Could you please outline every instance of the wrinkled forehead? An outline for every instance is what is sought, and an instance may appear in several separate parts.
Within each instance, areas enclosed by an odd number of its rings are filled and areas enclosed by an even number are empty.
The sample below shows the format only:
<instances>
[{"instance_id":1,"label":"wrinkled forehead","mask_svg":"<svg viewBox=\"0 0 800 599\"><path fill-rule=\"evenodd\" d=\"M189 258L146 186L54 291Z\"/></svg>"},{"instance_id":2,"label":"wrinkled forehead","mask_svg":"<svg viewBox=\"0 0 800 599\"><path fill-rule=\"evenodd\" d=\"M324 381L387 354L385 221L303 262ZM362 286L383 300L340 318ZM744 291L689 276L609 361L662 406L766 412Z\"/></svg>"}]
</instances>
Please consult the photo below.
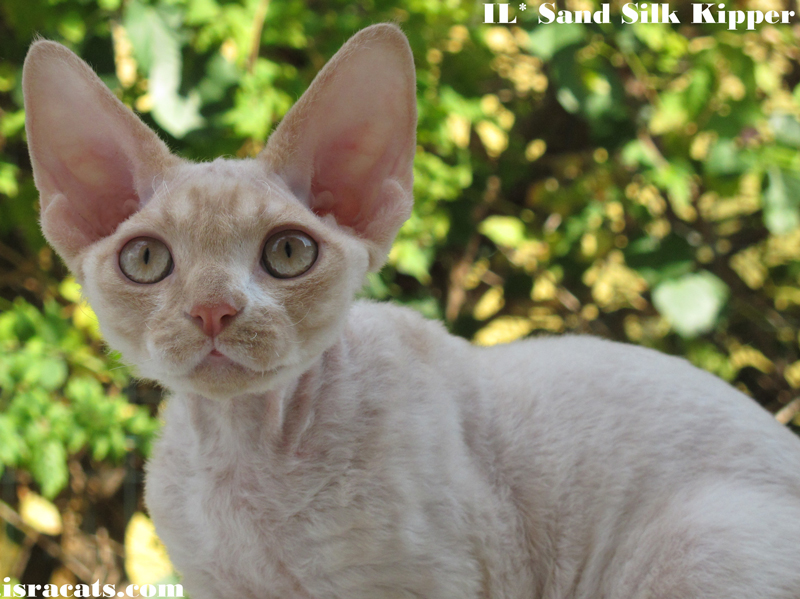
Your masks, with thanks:
<instances>
[{"instance_id":1,"label":"wrinkled forehead","mask_svg":"<svg viewBox=\"0 0 800 599\"><path fill-rule=\"evenodd\" d=\"M313 217L308 209L295 199L282 179L271 173L255 161L233 161L220 159L210 163L183 165L168 176L156 189L153 197L141 214L143 220L155 227L172 242L197 243L207 245L264 236L272 228L284 225L303 224Z\"/></svg>"}]
</instances>

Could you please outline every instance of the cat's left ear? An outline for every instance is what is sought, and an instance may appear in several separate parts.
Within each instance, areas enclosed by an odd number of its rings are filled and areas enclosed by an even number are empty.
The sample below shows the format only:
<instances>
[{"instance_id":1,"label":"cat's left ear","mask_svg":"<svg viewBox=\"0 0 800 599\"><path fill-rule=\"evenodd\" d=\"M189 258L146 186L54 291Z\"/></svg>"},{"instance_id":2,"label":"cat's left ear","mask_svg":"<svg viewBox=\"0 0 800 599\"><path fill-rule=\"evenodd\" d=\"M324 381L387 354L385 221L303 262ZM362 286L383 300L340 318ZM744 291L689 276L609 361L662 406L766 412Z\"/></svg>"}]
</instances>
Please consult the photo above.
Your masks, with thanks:
<instances>
[{"instance_id":1,"label":"cat's left ear","mask_svg":"<svg viewBox=\"0 0 800 599\"><path fill-rule=\"evenodd\" d=\"M318 215L332 214L338 223L354 232L367 246L370 256L370 269L377 270L383 263L397 231L410 214L413 204L413 161L416 145L416 81L412 54L406 37L395 25L381 24L366 28L352 37L326 65L277 128L260 157L285 179L295 195Z\"/></svg>"},{"instance_id":2,"label":"cat's left ear","mask_svg":"<svg viewBox=\"0 0 800 599\"><path fill-rule=\"evenodd\" d=\"M80 255L84 249L115 231L119 224L143 206L152 195L161 175L169 166L180 162L157 136L113 95L88 65L66 47L52 41L37 41L32 46L25 61L23 75L27 138L36 186L40 192L41 218L44 235L76 274L80 269Z\"/></svg>"}]
</instances>

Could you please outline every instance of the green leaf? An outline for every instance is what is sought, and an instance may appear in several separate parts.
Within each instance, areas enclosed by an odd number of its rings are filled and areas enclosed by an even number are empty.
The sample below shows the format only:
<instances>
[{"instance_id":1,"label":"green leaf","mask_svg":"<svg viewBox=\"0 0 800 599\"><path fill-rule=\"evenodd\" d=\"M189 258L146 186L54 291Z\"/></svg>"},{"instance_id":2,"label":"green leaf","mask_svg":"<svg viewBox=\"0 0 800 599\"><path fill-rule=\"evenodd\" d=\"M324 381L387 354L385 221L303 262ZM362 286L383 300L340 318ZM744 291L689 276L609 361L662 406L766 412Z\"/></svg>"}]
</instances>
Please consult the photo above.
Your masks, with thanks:
<instances>
[{"instance_id":1,"label":"green leaf","mask_svg":"<svg viewBox=\"0 0 800 599\"><path fill-rule=\"evenodd\" d=\"M626 264L632 268L643 277L651 288L655 287L661 282L668 279L675 279L690 272L694 265L694 251L684 238L672 233L662 240L649 236L645 236L630 243L624 251Z\"/></svg>"},{"instance_id":2,"label":"green leaf","mask_svg":"<svg viewBox=\"0 0 800 599\"><path fill-rule=\"evenodd\" d=\"M706 173L717 175L726 175L739 173L743 170L744 164L739 155L739 150L735 141L731 139L722 139L713 145L704 164Z\"/></svg>"},{"instance_id":3,"label":"green leaf","mask_svg":"<svg viewBox=\"0 0 800 599\"><path fill-rule=\"evenodd\" d=\"M653 134L658 135L679 130L687 124L689 116L686 107L686 102L683 93L671 92L667 92L660 95L660 101L656 108L650 121L650 129Z\"/></svg>"},{"instance_id":4,"label":"green leaf","mask_svg":"<svg viewBox=\"0 0 800 599\"><path fill-rule=\"evenodd\" d=\"M42 494L49 500L58 494L66 485L68 481L67 453L62 443L56 440L50 439L34 449L33 457L31 465L31 472L42 490Z\"/></svg>"},{"instance_id":5,"label":"green leaf","mask_svg":"<svg viewBox=\"0 0 800 599\"><path fill-rule=\"evenodd\" d=\"M108 435L102 435L95 438L92 444L92 457L99 462L106 458L111 448L111 441Z\"/></svg>"},{"instance_id":6,"label":"green leaf","mask_svg":"<svg viewBox=\"0 0 800 599\"><path fill-rule=\"evenodd\" d=\"M795 116L784 114L775 114L769 119L769 123L777 142L790 147L796 148L800 148L800 123Z\"/></svg>"},{"instance_id":7,"label":"green leaf","mask_svg":"<svg viewBox=\"0 0 800 599\"><path fill-rule=\"evenodd\" d=\"M389 261L398 271L416 278L421 282L425 284L430 281L429 269L431 260L428 252L421 248L418 242L412 239L398 239L395 243L390 254Z\"/></svg>"},{"instance_id":8,"label":"green leaf","mask_svg":"<svg viewBox=\"0 0 800 599\"><path fill-rule=\"evenodd\" d=\"M261 141L265 140L273 124L286 113L292 103L290 96L281 90L276 88L275 82L282 72L279 65L264 58L259 58L255 63L251 72L244 75L236 92L234 107L224 115L224 122L233 126L235 131L238 135L251 137Z\"/></svg>"},{"instance_id":9,"label":"green leaf","mask_svg":"<svg viewBox=\"0 0 800 599\"><path fill-rule=\"evenodd\" d=\"M715 374L726 381L732 381L737 374L737 370L731 362L730 358L711 343L698 342L693 343L689 348L686 356L691 362L697 366Z\"/></svg>"},{"instance_id":10,"label":"green leaf","mask_svg":"<svg viewBox=\"0 0 800 599\"><path fill-rule=\"evenodd\" d=\"M768 172L768 187L764 195L764 223L772 234L777 235L789 233L800 226L800 179L787 173L776 167L771 167Z\"/></svg>"},{"instance_id":11,"label":"green leaf","mask_svg":"<svg viewBox=\"0 0 800 599\"><path fill-rule=\"evenodd\" d=\"M9 466L15 466L20 458L22 450L22 441L16 429L15 424L9 416L0 414L0 463Z\"/></svg>"},{"instance_id":12,"label":"green leaf","mask_svg":"<svg viewBox=\"0 0 800 599\"><path fill-rule=\"evenodd\" d=\"M657 169L653 174L653 178L656 183L667 190L670 203L678 216L681 217L685 214L685 211L691 208L691 181L694 174L694 171L688 163L681 160L675 160Z\"/></svg>"},{"instance_id":13,"label":"green leaf","mask_svg":"<svg viewBox=\"0 0 800 599\"><path fill-rule=\"evenodd\" d=\"M53 391L61 387L67 379L68 371L67 365L63 359L56 357L42 359L41 366L41 371L38 382L41 387L48 391Z\"/></svg>"},{"instance_id":14,"label":"green leaf","mask_svg":"<svg viewBox=\"0 0 800 599\"><path fill-rule=\"evenodd\" d=\"M201 101L198 92L192 91L186 99L179 94L182 67L181 46L175 21L167 23L168 17L162 11L136 2L131 2L127 8L125 23L137 58L148 73L148 90L153 102L152 114L155 121L166 131L177 138L181 138L189 132L202 126L204 121L199 112Z\"/></svg>"},{"instance_id":15,"label":"green leaf","mask_svg":"<svg viewBox=\"0 0 800 599\"><path fill-rule=\"evenodd\" d=\"M528 35L528 48L531 53L546 61L551 60L556 53L565 48L582 42L586 36L587 30L584 25L575 23L570 24L565 23L556 25L541 25Z\"/></svg>"},{"instance_id":16,"label":"green leaf","mask_svg":"<svg viewBox=\"0 0 800 599\"><path fill-rule=\"evenodd\" d=\"M15 197L18 193L19 189L17 181L17 176L19 169L14 165L0 161L0 194L3 194L9 197Z\"/></svg>"},{"instance_id":17,"label":"green leaf","mask_svg":"<svg viewBox=\"0 0 800 599\"><path fill-rule=\"evenodd\" d=\"M695 68L690 70L687 74L690 80L689 85L684 95L687 107L693 117L698 115L702 110L706 109L711 94L713 82L713 77L710 71L705 68Z\"/></svg>"},{"instance_id":18,"label":"green leaf","mask_svg":"<svg viewBox=\"0 0 800 599\"><path fill-rule=\"evenodd\" d=\"M694 337L713 329L726 302L729 294L727 285L707 270L685 276L663 282L654 289L652 295L653 303L659 313L667 319L677 333L684 337Z\"/></svg>"},{"instance_id":19,"label":"green leaf","mask_svg":"<svg viewBox=\"0 0 800 599\"><path fill-rule=\"evenodd\" d=\"M213 56L209 61L206 70L207 76L197 85L197 91L203 103L207 103L218 102L224 97L227 90L240 79L241 74L234 63L230 62L219 53Z\"/></svg>"},{"instance_id":20,"label":"green leaf","mask_svg":"<svg viewBox=\"0 0 800 599\"><path fill-rule=\"evenodd\" d=\"M508 216L489 216L481 222L478 228L480 232L494 242L498 246L513 248L519 247L525 238L525 225L519 218Z\"/></svg>"}]
</instances>

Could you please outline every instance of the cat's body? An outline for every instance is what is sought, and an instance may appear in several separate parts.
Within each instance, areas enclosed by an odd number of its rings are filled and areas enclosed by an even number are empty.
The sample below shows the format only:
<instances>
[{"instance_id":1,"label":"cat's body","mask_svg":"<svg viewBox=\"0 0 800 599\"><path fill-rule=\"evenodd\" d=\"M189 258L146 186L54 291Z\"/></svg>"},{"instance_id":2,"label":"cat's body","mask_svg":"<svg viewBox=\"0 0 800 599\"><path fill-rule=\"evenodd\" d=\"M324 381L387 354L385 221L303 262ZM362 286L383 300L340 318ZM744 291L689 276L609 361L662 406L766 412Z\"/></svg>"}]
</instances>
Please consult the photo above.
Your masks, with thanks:
<instances>
[{"instance_id":1,"label":"cat's body","mask_svg":"<svg viewBox=\"0 0 800 599\"><path fill-rule=\"evenodd\" d=\"M800 490L796 475L800 449L788 431L781 431L763 410L713 377L679 360L646 350L582 337L550 338L489 349L474 348L408 310L360 302L353 307L344 335L298 383L289 387L284 426L276 428L278 397L268 394L223 404L195 397L173 398L167 409L164 436L149 466L148 503L174 560L193 581L202 581L200 597L295 598L543 598L739 598L800 596L797 572Z\"/></svg>"},{"instance_id":2,"label":"cat's body","mask_svg":"<svg viewBox=\"0 0 800 599\"><path fill-rule=\"evenodd\" d=\"M255 159L194 165L178 159L104 88L85 64L60 46L42 41L31 50L24 74L28 131L45 232L80 280L109 342L147 377L161 381L174 392L165 411L165 428L148 468L147 501L156 525L193 599L397 599L623 599L632 598L798 599L800 590L800 442L752 401L707 373L652 351L581 337L539 340L480 350L406 309L352 300L367 270L380 268L394 234L410 211L415 116L413 66L403 34L387 25L361 32L330 62Z\"/></svg>"}]
</instances>

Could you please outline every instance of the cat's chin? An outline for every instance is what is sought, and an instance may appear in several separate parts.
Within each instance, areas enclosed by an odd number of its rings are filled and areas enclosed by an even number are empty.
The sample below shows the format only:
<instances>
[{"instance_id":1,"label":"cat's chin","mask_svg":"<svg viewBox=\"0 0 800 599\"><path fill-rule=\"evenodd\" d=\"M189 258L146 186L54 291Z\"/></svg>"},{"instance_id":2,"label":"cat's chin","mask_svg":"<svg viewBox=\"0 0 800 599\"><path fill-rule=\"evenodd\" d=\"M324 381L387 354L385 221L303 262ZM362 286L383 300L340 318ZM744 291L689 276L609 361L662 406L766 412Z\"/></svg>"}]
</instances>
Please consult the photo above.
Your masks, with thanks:
<instances>
[{"instance_id":1,"label":"cat's chin","mask_svg":"<svg viewBox=\"0 0 800 599\"><path fill-rule=\"evenodd\" d=\"M224 401L238 396L271 391L296 375L295 369L286 366L258 369L244 365L223 355L209 355L197 364L181 374L160 372L148 372L142 369L141 373L146 378L152 378L173 392L204 396L209 399Z\"/></svg>"},{"instance_id":2,"label":"cat's chin","mask_svg":"<svg viewBox=\"0 0 800 599\"><path fill-rule=\"evenodd\" d=\"M281 368L273 368L265 370L257 370L250 368L223 356L210 356L199 364L184 378L182 387L188 387L192 392L212 399L225 400L241 395L272 390L281 378Z\"/></svg>"}]
</instances>

